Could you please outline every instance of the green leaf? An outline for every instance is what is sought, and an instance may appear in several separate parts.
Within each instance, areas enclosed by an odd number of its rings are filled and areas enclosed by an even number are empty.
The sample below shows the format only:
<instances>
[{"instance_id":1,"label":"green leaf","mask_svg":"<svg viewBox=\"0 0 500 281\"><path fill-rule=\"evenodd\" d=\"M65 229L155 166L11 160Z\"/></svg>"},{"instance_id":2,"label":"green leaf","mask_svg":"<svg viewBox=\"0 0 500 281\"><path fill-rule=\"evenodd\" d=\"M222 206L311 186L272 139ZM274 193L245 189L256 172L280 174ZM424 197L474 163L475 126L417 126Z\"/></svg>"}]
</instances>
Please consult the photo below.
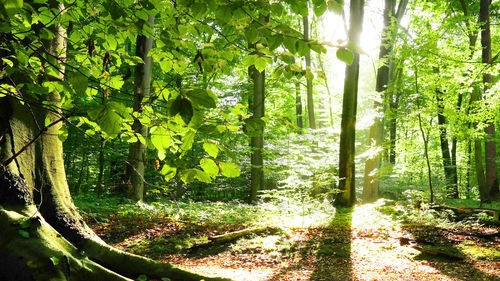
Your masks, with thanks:
<instances>
[{"instance_id":1,"label":"green leaf","mask_svg":"<svg viewBox=\"0 0 500 281\"><path fill-rule=\"evenodd\" d=\"M342 61L349 65L350 65L353 63L354 59L354 54L349 50L343 48L339 48L336 53L337 58Z\"/></svg>"},{"instance_id":2,"label":"green leaf","mask_svg":"<svg viewBox=\"0 0 500 281\"><path fill-rule=\"evenodd\" d=\"M21 229L22 230L18 230L18 234L24 238L26 238L26 239L30 237L30 233L26 231Z\"/></svg>"},{"instance_id":3,"label":"green leaf","mask_svg":"<svg viewBox=\"0 0 500 281\"><path fill-rule=\"evenodd\" d=\"M297 51L299 55L300 56L304 56L309 53L310 49L308 45L305 41L301 40L297 40Z\"/></svg>"},{"instance_id":4,"label":"green leaf","mask_svg":"<svg viewBox=\"0 0 500 281\"><path fill-rule=\"evenodd\" d=\"M318 53L326 53L327 50L326 49L322 44L316 41L312 41L314 42L310 42L309 47L314 51Z\"/></svg>"},{"instance_id":5,"label":"green leaf","mask_svg":"<svg viewBox=\"0 0 500 281\"><path fill-rule=\"evenodd\" d=\"M60 263L60 259L56 257L51 257L50 259L54 265L55 266L56 266Z\"/></svg>"},{"instance_id":6,"label":"green leaf","mask_svg":"<svg viewBox=\"0 0 500 281\"><path fill-rule=\"evenodd\" d=\"M151 142L156 149L160 152L159 155L160 160L164 160L166 151L170 148L171 142L171 136L168 131L164 128L160 126L156 126L151 129Z\"/></svg>"},{"instance_id":7,"label":"green leaf","mask_svg":"<svg viewBox=\"0 0 500 281\"><path fill-rule=\"evenodd\" d=\"M68 135L69 135L67 126L63 126L59 128L58 133L58 138L62 141L60 142L64 142L68 137Z\"/></svg>"},{"instance_id":8,"label":"green leaf","mask_svg":"<svg viewBox=\"0 0 500 281\"><path fill-rule=\"evenodd\" d=\"M260 136L263 134L263 130L265 125L265 121L260 118L253 118L253 117L244 120L246 129L246 133L248 136L255 137Z\"/></svg>"},{"instance_id":9,"label":"green leaf","mask_svg":"<svg viewBox=\"0 0 500 281\"><path fill-rule=\"evenodd\" d=\"M23 6L23 0L9 0L5 1L2 1L2 3L9 17L10 17L17 13Z\"/></svg>"},{"instance_id":10,"label":"green leaf","mask_svg":"<svg viewBox=\"0 0 500 281\"><path fill-rule=\"evenodd\" d=\"M279 34L274 34L276 35L272 35L268 37L267 38L267 45L268 47L271 51L274 50L282 44L283 40L283 36Z\"/></svg>"},{"instance_id":11,"label":"green leaf","mask_svg":"<svg viewBox=\"0 0 500 281\"><path fill-rule=\"evenodd\" d=\"M313 9L316 16L319 17L322 15L323 15L327 8L327 5L325 1L323 0L319 0L321 1L314 1L314 4Z\"/></svg>"},{"instance_id":12,"label":"green leaf","mask_svg":"<svg viewBox=\"0 0 500 281\"><path fill-rule=\"evenodd\" d=\"M137 279L139 281L147 281L148 280L147 276L143 274L143 275L138 276Z\"/></svg>"},{"instance_id":13,"label":"green leaf","mask_svg":"<svg viewBox=\"0 0 500 281\"><path fill-rule=\"evenodd\" d=\"M29 228L31 225L31 220L29 219L23 219L20 223L20 227L23 229Z\"/></svg>"},{"instance_id":14,"label":"green leaf","mask_svg":"<svg viewBox=\"0 0 500 281\"><path fill-rule=\"evenodd\" d=\"M286 36L283 41L284 46L292 53L295 53L296 51L296 41L298 41L294 38Z\"/></svg>"},{"instance_id":15,"label":"green leaf","mask_svg":"<svg viewBox=\"0 0 500 281\"><path fill-rule=\"evenodd\" d=\"M203 145L204 150L211 156L214 158L217 158L219 151L219 149L217 145L213 143L205 142Z\"/></svg>"},{"instance_id":16,"label":"green leaf","mask_svg":"<svg viewBox=\"0 0 500 281\"><path fill-rule=\"evenodd\" d=\"M255 63L255 67L259 72L263 72L265 70L267 65L267 61L265 57L260 57L256 59Z\"/></svg>"},{"instance_id":17,"label":"green leaf","mask_svg":"<svg viewBox=\"0 0 500 281\"><path fill-rule=\"evenodd\" d=\"M193 116L193 107L191 103L188 99L183 98L182 96L178 96L175 101L174 101L170 110L171 117L172 116L174 116L178 114L180 115L183 121L187 124L189 123Z\"/></svg>"},{"instance_id":18,"label":"green leaf","mask_svg":"<svg viewBox=\"0 0 500 281\"><path fill-rule=\"evenodd\" d=\"M171 70L173 66L173 62L171 61L172 60L167 58L160 61L160 66L161 70L165 73L167 73Z\"/></svg>"},{"instance_id":19,"label":"green leaf","mask_svg":"<svg viewBox=\"0 0 500 281\"><path fill-rule=\"evenodd\" d=\"M119 114L109 108L106 108L103 113L101 117L97 121L97 122L102 130L103 131L113 138L117 137L121 130L121 125L123 121L123 120Z\"/></svg>"},{"instance_id":20,"label":"green leaf","mask_svg":"<svg viewBox=\"0 0 500 281\"><path fill-rule=\"evenodd\" d=\"M257 42L259 40L258 35L258 34L257 30L253 27L247 27L245 31L245 36L248 41L248 42L252 43L252 44Z\"/></svg>"},{"instance_id":21,"label":"green leaf","mask_svg":"<svg viewBox=\"0 0 500 281\"><path fill-rule=\"evenodd\" d=\"M194 89L189 91L186 94L187 97L194 105L202 107L211 108L216 108L217 98L210 90L200 89Z\"/></svg>"},{"instance_id":22,"label":"green leaf","mask_svg":"<svg viewBox=\"0 0 500 281\"><path fill-rule=\"evenodd\" d=\"M88 78L84 75L77 71L76 71L70 74L68 80L77 95L78 94L84 95L88 86Z\"/></svg>"},{"instance_id":23,"label":"green leaf","mask_svg":"<svg viewBox=\"0 0 500 281\"><path fill-rule=\"evenodd\" d=\"M226 177L236 177L240 176L240 169L238 165L234 163L228 162L220 162L219 164L221 172L222 175Z\"/></svg>"},{"instance_id":24,"label":"green leaf","mask_svg":"<svg viewBox=\"0 0 500 281\"><path fill-rule=\"evenodd\" d=\"M196 174L195 173L195 178L202 182L206 183L210 183L211 182L211 178L206 172L196 169L192 169L195 170Z\"/></svg>"},{"instance_id":25,"label":"green leaf","mask_svg":"<svg viewBox=\"0 0 500 281\"><path fill-rule=\"evenodd\" d=\"M168 164L164 164L160 172L164 177L167 182L171 179L174 178L177 172L177 168L169 166Z\"/></svg>"},{"instance_id":26,"label":"green leaf","mask_svg":"<svg viewBox=\"0 0 500 281\"><path fill-rule=\"evenodd\" d=\"M182 181L186 184L192 182L195 178L197 174L197 173L195 169L188 169L184 170L181 170L179 176Z\"/></svg>"},{"instance_id":27,"label":"green leaf","mask_svg":"<svg viewBox=\"0 0 500 281\"><path fill-rule=\"evenodd\" d=\"M182 139L182 143L180 147L181 150L185 151L190 150L194 141L195 135L196 135L195 131L189 131Z\"/></svg>"},{"instance_id":28,"label":"green leaf","mask_svg":"<svg viewBox=\"0 0 500 281\"><path fill-rule=\"evenodd\" d=\"M203 158L202 160L201 158L200 165L201 167L209 176L213 178L217 176L219 172L219 168L216 163L212 159L208 158Z\"/></svg>"},{"instance_id":29,"label":"green leaf","mask_svg":"<svg viewBox=\"0 0 500 281\"><path fill-rule=\"evenodd\" d=\"M161 281L171 281L171 279L166 277L162 278L161 277Z\"/></svg>"}]
</instances>

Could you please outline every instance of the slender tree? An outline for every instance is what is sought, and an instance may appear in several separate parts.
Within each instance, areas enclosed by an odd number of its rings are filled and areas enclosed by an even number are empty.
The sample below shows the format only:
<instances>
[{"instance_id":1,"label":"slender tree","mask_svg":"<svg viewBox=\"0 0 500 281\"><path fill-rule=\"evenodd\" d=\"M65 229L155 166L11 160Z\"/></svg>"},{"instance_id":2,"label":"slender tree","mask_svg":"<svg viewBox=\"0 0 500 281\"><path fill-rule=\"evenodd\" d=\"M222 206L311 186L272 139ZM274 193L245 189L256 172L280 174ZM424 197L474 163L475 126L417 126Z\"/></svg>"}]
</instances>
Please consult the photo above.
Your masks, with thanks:
<instances>
[{"instance_id":1,"label":"slender tree","mask_svg":"<svg viewBox=\"0 0 500 281\"><path fill-rule=\"evenodd\" d=\"M250 138L251 156L251 166L250 193L249 202L255 202L258 191L264 187L263 157L264 133L264 128L261 124L261 122L255 122L255 124L259 124L256 131ZM254 118L258 120L264 116L265 110L264 106L265 100L265 71L260 72L253 65L248 69L253 83L253 101L251 106L253 114L252 118Z\"/></svg>"},{"instance_id":2,"label":"slender tree","mask_svg":"<svg viewBox=\"0 0 500 281\"><path fill-rule=\"evenodd\" d=\"M297 80L294 84L295 88L296 108L296 121L299 132L301 134L303 130L303 112L302 107L303 109L302 103L302 99L300 89L300 84ZM295 57L292 57L292 61L293 65L296 62Z\"/></svg>"},{"instance_id":3,"label":"slender tree","mask_svg":"<svg viewBox=\"0 0 500 281\"><path fill-rule=\"evenodd\" d=\"M450 151L449 147L448 136L446 127L447 123L446 117L444 116L443 93L436 89L436 97L438 109L438 121L440 136L440 142L446 185L447 193L447 197L454 198L459 198L458 188L457 183L457 169L453 165Z\"/></svg>"},{"instance_id":4,"label":"slender tree","mask_svg":"<svg viewBox=\"0 0 500 281\"><path fill-rule=\"evenodd\" d=\"M306 86L307 106L309 122L309 127L312 129L316 129L315 113L314 109L313 88L313 82L311 77L306 76L306 81L307 79ZM303 29L304 33L303 37L305 41L309 41L309 23L308 16L303 16ZM305 56L306 70L311 72L311 57L309 51Z\"/></svg>"},{"instance_id":5,"label":"slender tree","mask_svg":"<svg viewBox=\"0 0 500 281\"><path fill-rule=\"evenodd\" d=\"M134 132L143 140L138 140L130 144L128 164L130 167L130 182L131 186L129 194L130 198L135 201L142 201L144 197L144 174L146 159L146 147L145 140L147 139L148 131L147 127L141 122L139 117L134 118L133 128ZM136 44L136 56L141 57L145 63L136 65L135 82L135 89L133 105L133 111L139 115L143 112L143 100L149 96L151 81L152 59L148 54L152 48L153 42L153 38L138 34ZM154 21L153 16L148 15L148 23L153 27Z\"/></svg>"},{"instance_id":6,"label":"slender tree","mask_svg":"<svg viewBox=\"0 0 500 281\"><path fill-rule=\"evenodd\" d=\"M355 167L354 163L355 149L355 138L357 99L358 89L359 67L359 53L354 53L354 58L352 64L346 66L346 72L345 76L342 113L340 142L339 149L339 187L340 193L336 195L335 205L340 206L352 206L355 202ZM360 35L362 28L364 9L364 0L351 0L350 5L350 26L348 34L348 39L351 44L358 45Z\"/></svg>"},{"instance_id":7,"label":"slender tree","mask_svg":"<svg viewBox=\"0 0 500 281\"><path fill-rule=\"evenodd\" d=\"M391 62L389 57L394 43L395 24L396 28L405 12L408 0L401 0L396 8L397 0L385 0L384 17L384 24L380 48L379 57L381 61L387 60L378 68L376 82L376 92L382 96L382 99L386 99L385 92L389 83L391 75ZM363 202L369 202L374 201L378 196L378 189L379 181L374 174L380 167L381 163L380 155L376 154L371 158L366 161L364 174L363 195ZM376 116L373 123L370 127L368 139L368 145L374 145L377 147L381 147L384 137L384 107L383 103L377 101L373 104L376 112Z\"/></svg>"},{"instance_id":8,"label":"slender tree","mask_svg":"<svg viewBox=\"0 0 500 281\"><path fill-rule=\"evenodd\" d=\"M497 197L499 193L498 174L496 161L495 122L494 118L487 121L487 126L485 129L486 136L485 145L485 189L480 192L482 202L487 202ZM482 62L488 65L492 65L491 35L490 26L490 10L491 0L480 0L480 9L479 20L481 24L481 35L482 57ZM485 72L483 75L484 91L486 92L493 82L493 78L490 72Z\"/></svg>"}]
</instances>

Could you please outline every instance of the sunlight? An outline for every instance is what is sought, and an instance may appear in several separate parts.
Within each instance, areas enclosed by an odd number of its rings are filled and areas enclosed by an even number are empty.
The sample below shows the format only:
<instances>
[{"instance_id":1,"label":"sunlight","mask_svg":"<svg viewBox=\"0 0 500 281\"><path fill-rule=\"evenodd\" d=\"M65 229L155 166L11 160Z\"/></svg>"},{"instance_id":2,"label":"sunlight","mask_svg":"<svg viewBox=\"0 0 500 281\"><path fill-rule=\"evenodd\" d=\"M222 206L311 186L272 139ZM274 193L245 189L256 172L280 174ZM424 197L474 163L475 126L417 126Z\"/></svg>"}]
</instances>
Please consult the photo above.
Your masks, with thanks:
<instances>
[{"instance_id":1,"label":"sunlight","mask_svg":"<svg viewBox=\"0 0 500 281\"><path fill-rule=\"evenodd\" d=\"M361 48L363 52L360 63L360 72L358 100L358 118L356 126L359 129L366 129L371 125L375 117L375 113L372 109L374 100L380 100L380 96L374 91L376 70L378 63L378 55L381 38L380 34L383 26L382 13L384 5L384 1L380 0L366 1L363 29L360 39L361 41ZM325 67L331 92L336 96L332 102L333 112L338 115L341 114L343 86L345 71L345 64L336 58L336 48L329 48L326 57ZM323 41L330 42L335 45L343 45L346 41L346 28L342 16L329 11L327 11L320 19L319 33ZM348 5L345 6L345 11L346 22L349 20Z\"/></svg>"}]
</instances>

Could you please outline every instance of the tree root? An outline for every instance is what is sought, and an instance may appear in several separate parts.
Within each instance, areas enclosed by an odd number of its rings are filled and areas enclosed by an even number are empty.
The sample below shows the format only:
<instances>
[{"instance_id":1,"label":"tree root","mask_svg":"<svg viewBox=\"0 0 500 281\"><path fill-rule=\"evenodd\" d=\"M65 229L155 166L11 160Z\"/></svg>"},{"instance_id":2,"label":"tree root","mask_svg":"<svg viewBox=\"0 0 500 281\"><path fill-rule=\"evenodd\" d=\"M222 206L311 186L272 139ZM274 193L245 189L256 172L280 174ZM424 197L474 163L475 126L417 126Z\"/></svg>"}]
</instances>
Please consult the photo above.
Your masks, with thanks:
<instances>
[{"instance_id":1,"label":"tree root","mask_svg":"<svg viewBox=\"0 0 500 281\"><path fill-rule=\"evenodd\" d=\"M169 264L164 264L142 257L123 252L113 248L98 239L89 239L78 248L61 236L55 229L51 227L37 211L34 205L18 210L0 208L0 254L0 275L3 281L23 281L66 280L86 281L91 280L108 281L130 281L141 275L145 275L149 278L161 278L166 277L173 281L196 281L203 280L220 281L228 279L206 277L177 268Z\"/></svg>"}]
</instances>

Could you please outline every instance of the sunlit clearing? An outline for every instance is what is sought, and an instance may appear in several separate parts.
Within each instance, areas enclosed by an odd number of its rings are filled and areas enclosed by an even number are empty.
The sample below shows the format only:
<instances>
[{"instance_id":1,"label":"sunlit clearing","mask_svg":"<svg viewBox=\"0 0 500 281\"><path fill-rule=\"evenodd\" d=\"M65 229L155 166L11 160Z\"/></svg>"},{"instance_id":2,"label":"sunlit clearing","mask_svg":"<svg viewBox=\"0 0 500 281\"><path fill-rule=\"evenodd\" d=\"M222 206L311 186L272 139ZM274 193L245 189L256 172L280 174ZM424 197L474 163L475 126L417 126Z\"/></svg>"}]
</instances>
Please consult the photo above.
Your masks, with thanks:
<instances>
[{"instance_id":1,"label":"sunlit clearing","mask_svg":"<svg viewBox=\"0 0 500 281\"><path fill-rule=\"evenodd\" d=\"M263 219L262 223L268 225L272 225L289 228L305 228L324 225L334 217L335 210L329 202L319 202L312 204L310 202L290 201L286 201L278 204L275 202L262 204L261 208L271 214L281 213L280 216L271 215Z\"/></svg>"}]
</instances>

